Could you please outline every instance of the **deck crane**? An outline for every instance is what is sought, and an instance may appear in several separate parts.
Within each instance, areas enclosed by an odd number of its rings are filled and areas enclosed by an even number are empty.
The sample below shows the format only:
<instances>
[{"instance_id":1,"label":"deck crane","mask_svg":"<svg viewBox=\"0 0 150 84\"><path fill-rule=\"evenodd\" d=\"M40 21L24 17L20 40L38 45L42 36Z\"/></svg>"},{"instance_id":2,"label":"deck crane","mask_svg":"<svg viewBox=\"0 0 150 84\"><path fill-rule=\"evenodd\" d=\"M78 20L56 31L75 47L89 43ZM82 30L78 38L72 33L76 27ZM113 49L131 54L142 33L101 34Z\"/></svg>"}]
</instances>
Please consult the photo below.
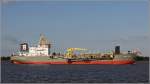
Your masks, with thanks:
<instances>
[{"instance_id":1,"label":"deck crane","mask_svg":"<svg viewBox=\"0 0 150 84\"><path fill-rule=\"evenodd\" d=\"M65 58L72 59L74 56L74 51L78 50L79 51L83 51L88 49L80 48L67 48L67 51L65 55Z\"/></svg>"}]
</instances>

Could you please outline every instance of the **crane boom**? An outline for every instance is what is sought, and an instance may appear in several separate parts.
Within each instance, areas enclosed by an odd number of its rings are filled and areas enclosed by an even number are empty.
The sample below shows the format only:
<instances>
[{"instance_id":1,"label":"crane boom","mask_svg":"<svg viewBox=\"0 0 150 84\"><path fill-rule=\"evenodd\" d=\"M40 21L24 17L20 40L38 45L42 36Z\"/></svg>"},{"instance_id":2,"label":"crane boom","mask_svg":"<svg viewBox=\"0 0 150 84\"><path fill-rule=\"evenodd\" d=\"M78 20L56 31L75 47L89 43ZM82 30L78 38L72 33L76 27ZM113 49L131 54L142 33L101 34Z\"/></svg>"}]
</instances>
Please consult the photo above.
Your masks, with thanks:
<instances>
[{"instance_id":1,"label":"crane boom","mask_svg":"<svg viewBox=\"0 0 150 84\"><path fill-rule=\"evenodd\" d=\"M73 58L74 52L74 51L79 50L77 51L88 50L84 48L67 48L67 51L65 55L65 58L69 58L69 59Z\"/></svg>"}]
</instances>

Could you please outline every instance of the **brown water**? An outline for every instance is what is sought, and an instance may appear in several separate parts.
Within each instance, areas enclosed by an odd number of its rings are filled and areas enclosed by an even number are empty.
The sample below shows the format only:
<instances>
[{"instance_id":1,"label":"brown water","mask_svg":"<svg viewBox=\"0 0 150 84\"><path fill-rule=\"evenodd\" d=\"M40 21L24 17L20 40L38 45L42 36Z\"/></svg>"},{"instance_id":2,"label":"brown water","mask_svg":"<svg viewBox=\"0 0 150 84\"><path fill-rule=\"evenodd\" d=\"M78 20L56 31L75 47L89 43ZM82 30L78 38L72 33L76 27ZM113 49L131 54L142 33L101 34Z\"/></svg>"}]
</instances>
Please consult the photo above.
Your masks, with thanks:
<instances>
[{"instance_id":1,"label":"brown water","mask_svg":"<svg viewBox=\"0 0 150 84\"><path fill-rule=\"evenodd\" d=\"M6 83L148 83L149 81L149 62L147 61L142 61L135 63L137 64L121 65L47 65L49 64L41 65L25 64L19 65L13 64L8 61L2 61L1 64L1 82Z\"/></svg>"}]
</instances>

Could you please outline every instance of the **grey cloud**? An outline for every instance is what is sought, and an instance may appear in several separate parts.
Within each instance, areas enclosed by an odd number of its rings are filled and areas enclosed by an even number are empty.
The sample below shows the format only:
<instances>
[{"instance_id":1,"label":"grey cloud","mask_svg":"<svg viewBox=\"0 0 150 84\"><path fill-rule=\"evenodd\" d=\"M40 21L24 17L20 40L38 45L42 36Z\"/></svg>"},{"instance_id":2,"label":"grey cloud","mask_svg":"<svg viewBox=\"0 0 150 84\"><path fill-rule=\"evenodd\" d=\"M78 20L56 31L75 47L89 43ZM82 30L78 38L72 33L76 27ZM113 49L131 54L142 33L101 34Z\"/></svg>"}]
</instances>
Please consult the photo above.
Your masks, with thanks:
<instances>
[{"instance_id":1,"label":"grey cloud","mask_svg":"<svg viewBox=\"0 0 150 84\"><path fill-rule=\"evenodd\" d=\"M2 36L2 44L5 44L6 42L12 44L17 44L21 42L16 38L15 37L6 35L7 36Z\"/></svg>"},{"instance_id":2,"label":"grey cloud","mask_svg":"<svg viewBox=\"0 0 150 84\"><path fill-rule=\"evenodd\" d=\"M18 49L18 44L20 44L21 40L20 40L13 36L9 35L2 35L1 40L1 47L0 45L1 49L1 53L2 51L1 55L6 56L4 55L9 55L14 52Z\"/></svg>"}]
</instances>

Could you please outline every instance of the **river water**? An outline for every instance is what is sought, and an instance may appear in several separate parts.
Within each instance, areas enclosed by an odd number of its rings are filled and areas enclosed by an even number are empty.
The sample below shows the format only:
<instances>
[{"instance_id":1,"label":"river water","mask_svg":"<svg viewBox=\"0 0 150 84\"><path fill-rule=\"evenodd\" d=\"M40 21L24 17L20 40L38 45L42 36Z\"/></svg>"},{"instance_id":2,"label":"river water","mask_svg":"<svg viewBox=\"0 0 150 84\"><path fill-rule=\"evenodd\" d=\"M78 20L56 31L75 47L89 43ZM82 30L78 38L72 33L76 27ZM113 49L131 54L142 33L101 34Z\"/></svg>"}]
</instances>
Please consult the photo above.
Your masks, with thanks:
<instances>
[{"instance_id":1,"label":"river water","mask_svg":"<svg viewBox=\"0 0 150 84\"><path fill-rule=\"evenodd\" d=\"M135 63L137 64L119 65L50 65L46 64L42 65L24 64L13 64L8 61L1 61L1 82L6 83L148 83L149 81L149 62L147 61L141 61Z\"/></svg>"}]
</instances>

